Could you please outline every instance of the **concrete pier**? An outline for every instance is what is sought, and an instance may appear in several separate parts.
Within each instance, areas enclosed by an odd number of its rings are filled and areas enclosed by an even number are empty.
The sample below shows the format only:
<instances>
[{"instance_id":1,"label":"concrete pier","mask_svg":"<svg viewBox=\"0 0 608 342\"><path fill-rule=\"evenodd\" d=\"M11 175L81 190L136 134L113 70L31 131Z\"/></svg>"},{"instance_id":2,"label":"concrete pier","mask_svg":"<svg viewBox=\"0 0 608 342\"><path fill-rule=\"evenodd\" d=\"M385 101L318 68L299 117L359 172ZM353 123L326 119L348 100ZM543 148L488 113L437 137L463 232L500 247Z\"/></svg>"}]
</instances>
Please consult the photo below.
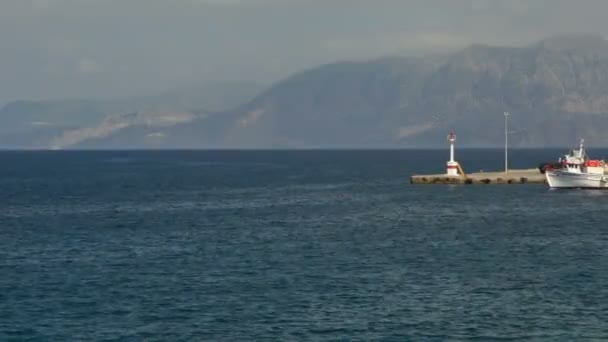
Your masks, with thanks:
<instances>
[{"instance_id":1,"label":"concrete pier","mask_svg":"<svg viewBox=\"0 0 608 342\"><path fill-rule=\"evenodd\" d=\"M503 172L482 172L453 176L445 174L429 175L415 175L411 176L410 181L411 184L546 184L546 177L536 167L535 169L517 170L509 170L508 173Z\"/></svg>"}]
</instances>

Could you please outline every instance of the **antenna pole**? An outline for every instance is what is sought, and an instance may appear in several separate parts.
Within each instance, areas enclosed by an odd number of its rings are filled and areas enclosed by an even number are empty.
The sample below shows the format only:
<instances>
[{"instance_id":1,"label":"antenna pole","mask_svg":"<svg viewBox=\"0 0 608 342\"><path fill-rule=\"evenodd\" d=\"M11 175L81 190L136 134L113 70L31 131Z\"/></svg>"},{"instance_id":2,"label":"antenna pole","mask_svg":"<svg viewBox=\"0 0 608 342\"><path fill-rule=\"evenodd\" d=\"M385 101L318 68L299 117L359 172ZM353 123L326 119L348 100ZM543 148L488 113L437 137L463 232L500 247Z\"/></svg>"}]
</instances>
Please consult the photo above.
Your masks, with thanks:
<instances>
[{"instance_id":1,"label":"antenna pole","mask_svg":"<svg viewBox=\"0 0 608 342\"><path fill-rule=\"evenodd\" d=\"M508 112L504 112L505 120L505 158L504 162L505 168L505 174L508 173L508 118L509 114Z\"/></svg>"}]
</instances>

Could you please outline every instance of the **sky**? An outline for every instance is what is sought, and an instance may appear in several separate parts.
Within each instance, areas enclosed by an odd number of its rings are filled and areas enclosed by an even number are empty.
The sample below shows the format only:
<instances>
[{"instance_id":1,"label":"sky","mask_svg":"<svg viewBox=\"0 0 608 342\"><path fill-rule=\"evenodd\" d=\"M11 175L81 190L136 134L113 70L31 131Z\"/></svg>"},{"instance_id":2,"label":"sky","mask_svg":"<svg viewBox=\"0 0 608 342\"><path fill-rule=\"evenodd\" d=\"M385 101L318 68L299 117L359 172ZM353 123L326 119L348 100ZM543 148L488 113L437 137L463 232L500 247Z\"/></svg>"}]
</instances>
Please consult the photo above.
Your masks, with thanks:
<instances>
[{"instance_id":1,"label":"sky","mask_svg":"<svg viewBox=\"0 0 608 342\"><path fill-rule=\"evenodd\" d=\"M500 45L524 45L553 34L576 32L598 33L608 37L608 1L600 0L215 0L0 0L0 103L21 99L102 98L150 94L190 84L230 81L252 81L269 84L293 73L327 63L344 60L363 60L386 56L421 54L459 49L473 43Z\"/></svg>"}]
</instances>

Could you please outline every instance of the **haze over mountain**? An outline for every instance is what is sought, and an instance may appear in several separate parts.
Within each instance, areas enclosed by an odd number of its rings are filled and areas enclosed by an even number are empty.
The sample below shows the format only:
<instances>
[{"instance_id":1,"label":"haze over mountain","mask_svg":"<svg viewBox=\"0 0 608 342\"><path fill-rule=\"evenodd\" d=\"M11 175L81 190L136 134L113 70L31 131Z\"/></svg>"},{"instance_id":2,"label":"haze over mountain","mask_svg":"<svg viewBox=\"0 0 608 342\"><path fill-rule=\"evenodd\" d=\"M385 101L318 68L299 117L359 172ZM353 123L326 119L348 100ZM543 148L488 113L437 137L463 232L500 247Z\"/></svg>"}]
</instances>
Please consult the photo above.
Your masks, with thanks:
<instances>
[{"instance_id":1,"label":"haze over mountain","mask_svg":"<svg viewBox=\"0 0 608 342\"><path fill-rule=\"evenodd\" d=\"M420 56L438 52L453 52L475 43L502 46L522 46L557 33L570 32L597 32L608 37L608 23L605 18L608 2L599 0L265 0L1 0L0 8L0 103L22 100L113 98L157 93L186 84L246 80L269 85L298 71L341 60L368 60L389 56Z\"/></svg>"},{"instance_id":2,"label":"haze over mountain","mask_svg":"<svg viewBox=\"0 0 608 342\"><path fill-rule=\"evenodd\" d=\"M584 135L590 144L604 144L604 76L608 2L599 0L374 0L123 0L0 0L0 148L141 148L370 147L443 146L447 130L456 129L460 146L492 146L502 144L503 111L510 111L512 143L521 146L570 145Z\"/></svg>"},{"instance_id":3,"label":"haze over mountain","mask_svg":"<svg viewBox=\"0 0 608 342\"><path fill-rule=\"evenodd\" d=\"M235 109L218 108L194 110L177 106L180 110L152 114L128 113L107 118L99 111L84 112L79 102L69 102L75 112L83 112L72 128L39 136L32 147L47 148L264 148L357 147L420 147L443 146L446 133L453 128L458 133L460 146L501 146L504 138L504 112L509 111L511 143L515 146L567 146L584 137L592 145L608 145L608 136L604 133L608 127L608 43L602 36L590 34L568 34L555 36L521 47L499 47L484 45L474 45L452 54L409 58L401 57L377 59L364 62L340 62L325 65L295 74L273 85L250 100L245 96L234 102ZM0 113L0 118L6 118L16 104L11 104ZM60 110L61 116L70 111Z\"/></svg>"}]
</instances>

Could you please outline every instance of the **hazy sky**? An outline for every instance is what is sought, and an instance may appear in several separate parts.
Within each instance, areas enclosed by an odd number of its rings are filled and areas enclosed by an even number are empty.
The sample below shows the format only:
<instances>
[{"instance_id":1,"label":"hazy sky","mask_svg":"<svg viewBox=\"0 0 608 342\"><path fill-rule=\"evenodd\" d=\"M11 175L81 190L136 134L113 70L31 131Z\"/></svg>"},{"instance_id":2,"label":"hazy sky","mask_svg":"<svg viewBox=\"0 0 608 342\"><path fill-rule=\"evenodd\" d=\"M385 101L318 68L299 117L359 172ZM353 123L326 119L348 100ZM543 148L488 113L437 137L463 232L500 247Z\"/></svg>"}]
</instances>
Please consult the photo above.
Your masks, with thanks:
<instances>
[{"instance_id":1,"label":"hazy sky","mask_svg":"<svg viewBox=\"0 0 608 342\"><path fill-rule=\"evenodd\" d=\"M296 71L323 63L346 59L364 59L397 54L405 55L427 51L458 48L474 42L497 44L524 44L550 34L568 32L596 32L608 37L608 1L602 0L266 0L0 0L0 100L76 97L104 97L148 93L172 88L180 85L212 81L243 80L269 83Z\"/></svg>"}]
</instances>

